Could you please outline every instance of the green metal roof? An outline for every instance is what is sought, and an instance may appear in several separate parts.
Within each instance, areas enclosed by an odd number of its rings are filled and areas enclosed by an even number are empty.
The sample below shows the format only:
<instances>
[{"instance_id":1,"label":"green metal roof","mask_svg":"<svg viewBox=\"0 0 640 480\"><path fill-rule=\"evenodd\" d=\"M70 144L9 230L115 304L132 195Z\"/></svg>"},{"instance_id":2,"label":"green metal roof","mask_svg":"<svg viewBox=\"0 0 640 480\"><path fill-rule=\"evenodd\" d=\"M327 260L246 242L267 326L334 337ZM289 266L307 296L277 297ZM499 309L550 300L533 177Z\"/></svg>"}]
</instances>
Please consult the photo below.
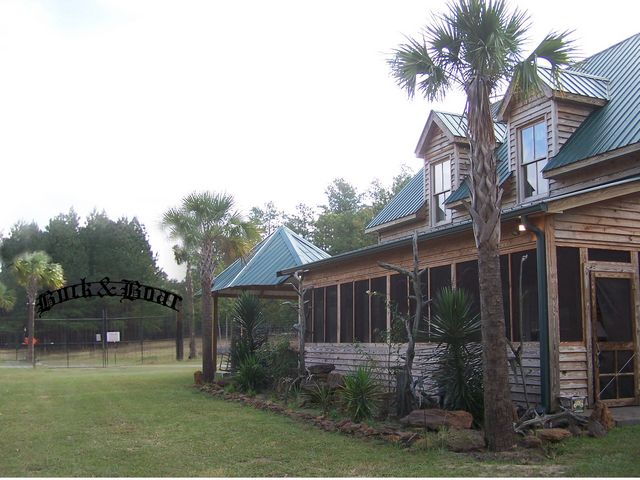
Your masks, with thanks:
<instances>
[{"instance_id":1,"label":"green metal roof","mask_svg":"<svg viewBox=\"0 0 640 480\"><path fill-rule=\"evenodd\" d=\"M579 63L572 70L609 79L609 102L604 106L591 113L555 156L547 164L544 171L549 172L590 157L640 142L640 90L639 86L640 70L640 34L637 34Z\"/></svg>"},{"instance_id":2,"label":"green metal roof","mask_svg":"<svg viewBox=\"0 0 640 480\"><path fill-rule=\"evenodd\" d=\"M499 184L502 185L509 177L511 173L509 169L508 148L508 143L506 142L500 145L496 150L497 160L497 171ZM445 204L451 204L458 201L466 199L469 195L469 186L465 180L456 191L455 191L445 200Z\"/></svg>"},{"instance_id":3,"label":"green metal roof","mask_svg":"<svg viewBox=\"0 0 640 480\"><path fill-rule=\"evenodd\" d=\"M366 227L365 230L415 214L421 208L425 201L424 196L424 169L421 169L384 207L371 221Z\"/></svg>"},{"instance_id":4,"label":"green metal roof","mask_svg":"<svg viewBox=\"0 0 640 480\"><path fill-rule=\"evenodd\" d=\"M538 67L538 74L546 85L555 90L582 96L604 100L609 100L609 79L591 75L568 69L558 71L558 82L553 76L551 68Z\"/></svg>"},{"instance_id":5,"label":"green metal roof","mask_svg":"<svg viewBox=\"0 0 640 480\"><path fill-rule=\"evenodd\" d=\"M232 288L276 286L286 282L286 277L277 277L276 272L308 263L328 258L331 256L286 227L281 227L254 247L247 259L238 259L216 277L213 283L211 292L219 292L223 290Z\"/></svg>"},{"instance_id":6,"label":"green metal roof","mask_svg":"<svg viewBox=\"0 0 640 480\"><path fill-rule=\"evenodd\" d=\"M466 116L457 114L434 111L434 114L438 117L454 136L465 138L467 137L467 121ZM497 142L501 143L505 141L506 133L506 123L494 122L494 132Z\"/></svg>"}]
</instances>

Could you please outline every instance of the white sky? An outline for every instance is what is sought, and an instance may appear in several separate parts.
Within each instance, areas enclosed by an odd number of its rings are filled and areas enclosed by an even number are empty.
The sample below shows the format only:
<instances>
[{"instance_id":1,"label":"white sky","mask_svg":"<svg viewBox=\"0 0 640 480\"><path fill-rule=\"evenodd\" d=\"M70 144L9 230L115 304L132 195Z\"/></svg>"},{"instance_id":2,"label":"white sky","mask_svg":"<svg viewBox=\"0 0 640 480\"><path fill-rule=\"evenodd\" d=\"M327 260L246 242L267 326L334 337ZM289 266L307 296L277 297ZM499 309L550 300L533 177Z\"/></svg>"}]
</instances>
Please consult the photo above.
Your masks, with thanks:
<instances>
[{"instance_id":1,"label":"white sky","mask_svg":"<svg viewBox=\"0 0 640 480\"><path fill-rule=\"evenodd\" d=\"M429 18L429 12L442 10L442 1L304 0L189 1L83 0L0 0L0 231L6 235L14 223L21 219L45 226L50 218L73 207L83 218L94 208L105 210L111 218L137 216L147 227L153 251L158 253L160 266L174 278L182 275L173 262L170 243L158 225L163 212L194 190L225 191L234 195L242 212L270 201L291 213L298 202L316 206L324 202L324 189L333 178L343 177L363 191L375 176L388 184L404 163L417 171L421 164L412 153L430 108L461 113L464 100L458 95L437 106L420 99L409 101L391 79L385 60L406 35L416 35ZM548 31L572 29L583 56L591 55L640 31L640 4L636 1L521 0L512 3L528 10L532 18L531 39L537 44Z\"/></svg>"}]
</instances>

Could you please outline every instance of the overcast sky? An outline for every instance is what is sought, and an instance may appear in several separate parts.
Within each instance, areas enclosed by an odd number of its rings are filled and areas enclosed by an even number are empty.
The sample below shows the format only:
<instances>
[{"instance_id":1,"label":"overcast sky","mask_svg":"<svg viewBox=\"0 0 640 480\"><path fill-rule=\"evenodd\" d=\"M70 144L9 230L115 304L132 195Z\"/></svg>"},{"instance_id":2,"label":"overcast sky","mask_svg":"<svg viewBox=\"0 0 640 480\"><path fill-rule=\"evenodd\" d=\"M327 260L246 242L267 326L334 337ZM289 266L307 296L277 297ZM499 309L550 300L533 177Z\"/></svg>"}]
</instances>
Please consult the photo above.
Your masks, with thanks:
<instances>
[{"instance_id":1,"label":"overcast sky","mask_svg":"<svg viewBox=\"0 0 640 480\"><path fill-rule=\"evenodd\" d=\"M73 207L83 218L94 208L105 210L111 218L137 216L147 227L152 248L159 256L160 266L173 277L181 276L173 262L171 244L158 225L163 212L194 190L225 191L235 196L241 211L272 201L280 208L292 212L297 203L322 204L326 187L333 178L343 177L363 191L375 176L388 185L403 163L417 171L421 165L412 152L431 108L461 113L463 97L455 94L437 106L418 99L411 101L396 87L385 62L391 49L403 41L403 35L416 35L434 12L443 10L441 1L316 1L290 0L214 1L0 0L0 231L6 235L17 220L36 221L43 228L52 217ZM583 56L591 55L640 31L640 4L636 1L537 1L512 2L529 11L532 20L531 37L536 44L548 31L572 29Z\"/></svg>"}]
</instances>

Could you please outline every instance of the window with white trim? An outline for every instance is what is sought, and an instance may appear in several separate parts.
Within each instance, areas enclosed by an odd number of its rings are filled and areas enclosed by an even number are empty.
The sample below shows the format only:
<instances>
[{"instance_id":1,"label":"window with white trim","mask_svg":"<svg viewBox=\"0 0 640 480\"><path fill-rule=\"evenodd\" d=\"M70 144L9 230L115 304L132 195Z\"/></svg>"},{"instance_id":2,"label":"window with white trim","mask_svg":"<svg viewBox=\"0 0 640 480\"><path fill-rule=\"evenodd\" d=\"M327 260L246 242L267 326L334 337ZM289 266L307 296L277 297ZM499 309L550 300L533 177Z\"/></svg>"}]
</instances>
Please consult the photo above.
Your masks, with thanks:
<instances>
[{"instance_id":1,"label":"window with white trim","mask_svg":"<svg viewBox=\"0 0 640 480\"><path fill-rule=\"evenodd\" d=\"M542 171L548 160L547 156L548 148L546 123L543 121L527 127L520 130L520 152L522 173L523 199L537 197L548 193L549 187L548 180L542 177Z\"/></svg>"},{"instance_id":2,"label":"window with white trim","mask_svg":"<svg viewBox=\"0 0 640 480\"><path fill-rule=\"evenodd\" d=\"M445 207L445 200L451 193L451 160L445 160L432 166L432 187L433 223L436 224L451 220L451 211Z\"/></svg>"}]
</instances>

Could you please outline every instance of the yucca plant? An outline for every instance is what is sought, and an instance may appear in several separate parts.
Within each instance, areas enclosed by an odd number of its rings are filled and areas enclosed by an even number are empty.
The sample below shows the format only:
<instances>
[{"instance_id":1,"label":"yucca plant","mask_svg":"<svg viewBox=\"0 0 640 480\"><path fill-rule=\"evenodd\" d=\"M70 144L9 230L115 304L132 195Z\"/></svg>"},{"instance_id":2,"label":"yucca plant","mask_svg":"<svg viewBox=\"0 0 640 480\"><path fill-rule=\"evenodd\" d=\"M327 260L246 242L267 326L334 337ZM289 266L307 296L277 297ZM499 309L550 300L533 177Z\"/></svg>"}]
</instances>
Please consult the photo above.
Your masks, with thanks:
<instances>
[{"instance_id":1,"label":"yucca plant","mask_svg":"<svg viewBox=\"0 0 640 480\"><path fill-rule=\"evenodd\" d=\"M247 292L243 292L237 299L234 305L233 322L234 328L231 354L232 368L237 369L247 356L254 355L266 339L264 320L261 300L256 296Z\"/></svg>"},{"instance_id":2,"label":"yucca plant","mask_svg":"<svg viewBox=\"0 0 640 480\"><path fill-rule=\"evenodd\" d=\"M376 409L379 407L382 396L382 392L380 386L376 383L371 368L360 366L357 370L344 376L344 383L341 389L341 395L345 409L352 421L358 422L372 417Z\"/></svg>"},{"instance_id":3,"label":"yucca plant","mask_svg":"<svg viewBox=\"0 0 640 480\"><path fill-rule=\"evenodd\" d=\"M438 344L438 362L435 378L439 387L444 393L444 408L452 410L465 410L471 413L477 423L482 419L483 405L482 371L481 326L479 315L471 315L472 299L464 289L453 289L448 287L442 289L435 298L433 306L434 312L431 323L431 339Z\"/></svg>"},{"instance_id":4,"label":"yucca plant","mask_svg":"<svg viewBox=\"0 0 640 480\"><path fill-rule=\"evenodd\" d=\"M335 397L335 389L333 389L324 383L315 382L305 388L304 393L305 398L309 400L312 403L319 406L322 410L322 415L327 415L330 408L333 405Z\"/></svg>"},{"instance_id":5,"label":"yucca plant","mask_svg":"<svg viewBox=\"0 0 640 480\"><path fill-rule=\"evenodd\" d=\"M258 360L255 355L252 354L245 357L240 364L237 372L234 378L239 389L244 392L257 392L264 386L267 380L267 373L265 368Z\"/></svg>"}]
</instances>

